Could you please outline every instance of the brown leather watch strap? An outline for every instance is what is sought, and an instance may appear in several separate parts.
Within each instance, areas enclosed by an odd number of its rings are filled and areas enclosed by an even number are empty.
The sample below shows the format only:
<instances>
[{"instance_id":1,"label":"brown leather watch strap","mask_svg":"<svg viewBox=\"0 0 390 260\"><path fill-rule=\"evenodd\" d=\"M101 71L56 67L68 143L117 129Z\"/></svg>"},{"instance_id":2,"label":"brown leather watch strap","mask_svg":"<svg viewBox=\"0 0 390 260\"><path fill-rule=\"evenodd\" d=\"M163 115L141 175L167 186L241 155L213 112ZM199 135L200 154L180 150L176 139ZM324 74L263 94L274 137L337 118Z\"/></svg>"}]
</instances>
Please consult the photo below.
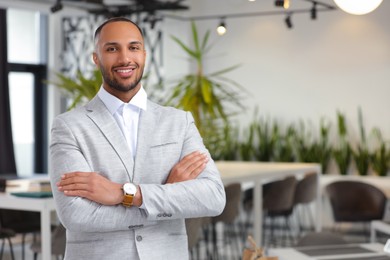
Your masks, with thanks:
<instances>
[{"instance_id":1,"label":"brown leather watch strap","mask_svg":"<svg viewBox=\"0 0 390 260\"><path fill-rule=\"evenodd\" d=\"M125 194L122 202L122 205L127 207L131 207L133 204L133 200L134 196L133 195Z\"/></svg>"}]
</instances>

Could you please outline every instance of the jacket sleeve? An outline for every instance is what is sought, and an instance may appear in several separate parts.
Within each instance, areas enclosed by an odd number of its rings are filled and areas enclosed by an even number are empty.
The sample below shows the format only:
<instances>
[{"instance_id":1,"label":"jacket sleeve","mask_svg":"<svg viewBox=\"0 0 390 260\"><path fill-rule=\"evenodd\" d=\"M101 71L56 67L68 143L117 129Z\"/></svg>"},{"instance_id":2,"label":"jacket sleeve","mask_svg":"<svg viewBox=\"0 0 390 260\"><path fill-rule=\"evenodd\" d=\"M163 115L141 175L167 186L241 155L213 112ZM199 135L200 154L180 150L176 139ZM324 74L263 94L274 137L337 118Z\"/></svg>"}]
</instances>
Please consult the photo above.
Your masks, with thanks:
<instances>
[{"instance_id":1,"label":"jacket sleeve","mask_svg":"<svg viewBox=\"0 0 390 260\"><path fill-rule=\"evenodd\" d=\"M65 173L77 171L91 172L92 170L80 148L77 139L72 132L65 120L58 116L54 121L51 132L50 159L50 178L58 216L64 226L70 231L87 232L100 232L124 230L134 226L142 226L148 224L153 224L153 222L147 220L145 211L136 207L126 208L121 205L113 206L105 206L80 197L69 197L58 191L56 184L60 179L61 175Z\"/></svg>"},{"instance_id":2,"label":"jacket sleeve","mask_svg":"<svg viewBox=\"0 0 390 260\"><path fill-rule=\"evenodd\" d=\"M199 175L197 179L177 183L161 185L155 184L140 184L143 197L143 202L148 214L148 220L158 220L182 218L191 218L209 216L215 216L221 214L225 206L226 200L224 187L218 169L204 145L201 137L195 125L194 120L191 114L186 112L186 130L182 149L181 158L194 151L200 151L208 154L209 160L204 171Z\"/></svg>"}]
</instances>

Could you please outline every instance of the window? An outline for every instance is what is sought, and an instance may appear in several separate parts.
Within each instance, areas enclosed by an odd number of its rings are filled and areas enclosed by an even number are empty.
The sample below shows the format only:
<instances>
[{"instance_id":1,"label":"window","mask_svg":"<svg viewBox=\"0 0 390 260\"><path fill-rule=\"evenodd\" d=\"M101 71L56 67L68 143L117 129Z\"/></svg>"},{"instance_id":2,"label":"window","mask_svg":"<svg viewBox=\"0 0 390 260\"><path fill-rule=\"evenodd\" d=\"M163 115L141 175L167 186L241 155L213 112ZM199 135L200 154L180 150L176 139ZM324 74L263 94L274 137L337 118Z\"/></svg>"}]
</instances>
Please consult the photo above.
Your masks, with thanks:
<instances>
[{"instance_id":1,"label":"window","mask_svg":"<svg viewBox=\"0 0 390 260\"><path fill-rule=\"evenodd\" d=\"M47 146L46 115L46 87L43 82L46 77L46 58L47 43L46 38L47 26L46 17L38 12L22 10L8 9L7 14L8 60L10 70L9 77L9 88L12 130L17 171L19 176L28 176L34 173L42 173L47 172Z\"/></svg>"}]
</instances>

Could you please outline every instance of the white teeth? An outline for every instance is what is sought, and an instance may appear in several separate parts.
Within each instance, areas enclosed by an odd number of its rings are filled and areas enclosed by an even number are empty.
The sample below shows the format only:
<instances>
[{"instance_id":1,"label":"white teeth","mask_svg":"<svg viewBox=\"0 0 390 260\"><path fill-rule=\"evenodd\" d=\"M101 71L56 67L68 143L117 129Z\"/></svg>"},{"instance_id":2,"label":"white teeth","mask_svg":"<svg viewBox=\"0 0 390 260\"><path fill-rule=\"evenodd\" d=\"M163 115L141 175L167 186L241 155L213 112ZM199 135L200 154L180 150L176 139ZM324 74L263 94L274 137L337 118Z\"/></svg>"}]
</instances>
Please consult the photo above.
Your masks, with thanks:
<instances>
[{"instance_id":1,"label":"white teeth","mask_svg":"<svg viewBox=\"0 0 390 260\"><path fill-rule=\"evenodd\" d=\"M122 73L127 73L132 71L132 69L127 69L125 70L117 70L117 72Z\"/></svg>"}]
</instances>

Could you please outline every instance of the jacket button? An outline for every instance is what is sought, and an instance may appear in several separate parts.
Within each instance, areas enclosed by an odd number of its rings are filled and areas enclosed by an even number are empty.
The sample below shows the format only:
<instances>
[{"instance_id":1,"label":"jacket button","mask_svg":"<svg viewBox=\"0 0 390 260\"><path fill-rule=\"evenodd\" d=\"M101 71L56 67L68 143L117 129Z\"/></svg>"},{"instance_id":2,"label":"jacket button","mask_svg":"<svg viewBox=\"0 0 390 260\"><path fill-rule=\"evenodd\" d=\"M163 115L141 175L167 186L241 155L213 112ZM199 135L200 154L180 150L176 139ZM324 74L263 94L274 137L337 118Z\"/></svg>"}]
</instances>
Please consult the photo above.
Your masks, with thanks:
<instances>
[{"instance_id":1,"label":"jacket button","mask_svg":"<svg viewBox=\"0 0 390 260\"><path fill-rule=\"evenodd\" d=\"M143 237L142 239L142 236L138 235L136 238L136 239L138 242L142 241Z\"/></svg>"}]
</instances>

